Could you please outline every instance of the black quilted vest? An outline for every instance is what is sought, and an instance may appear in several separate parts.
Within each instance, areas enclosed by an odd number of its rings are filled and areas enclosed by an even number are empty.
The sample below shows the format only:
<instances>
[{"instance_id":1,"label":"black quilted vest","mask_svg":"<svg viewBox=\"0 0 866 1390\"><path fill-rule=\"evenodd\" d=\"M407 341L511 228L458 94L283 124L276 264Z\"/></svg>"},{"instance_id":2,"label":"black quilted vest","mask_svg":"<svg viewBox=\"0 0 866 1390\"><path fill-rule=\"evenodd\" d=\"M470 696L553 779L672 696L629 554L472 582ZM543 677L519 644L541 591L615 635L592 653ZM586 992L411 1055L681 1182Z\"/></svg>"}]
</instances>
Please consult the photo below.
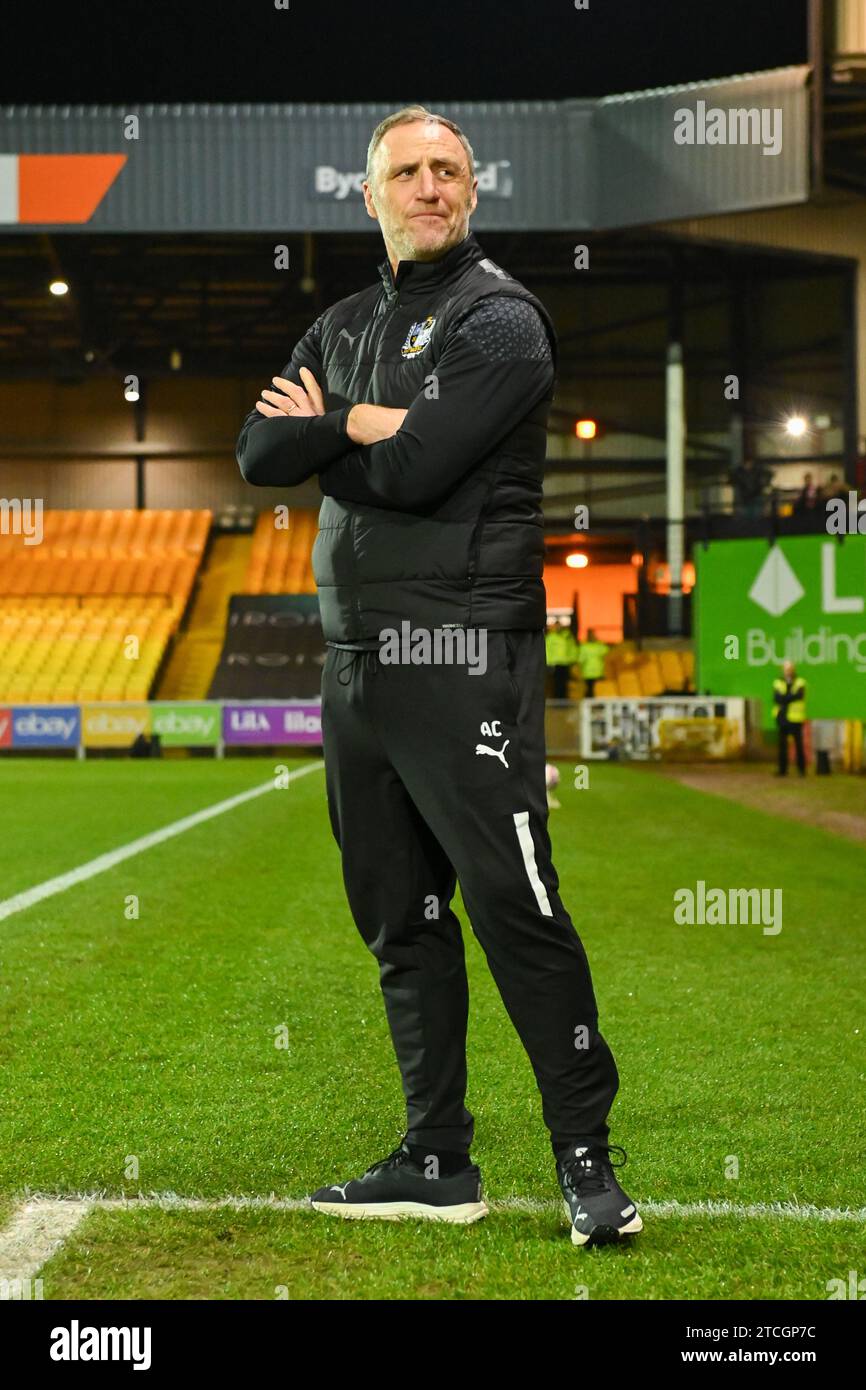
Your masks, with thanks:
<instances>
[{"instance_id":1,"label":"black quilted vest","mask_svg":"<svg viewBox=\"0 0 866 1390\"><path fill-rule=\"evenodd\" d=\"M376 638L383 628L398 628L404 619L421 629L457 625L495 629L543 629L546 615L543 567L542 485L550 393L447 494L428 509L409 513L324 498L312 557L325 639L337 642ZM381 284L343 300L324 313L320 330L327 410L358 402L407 408L435 369L448 331L478 300L495 294L528 300L539 311L550 339L555 371L557 356L555 331L547 310L534 295L489 260L471 234L436 263L400 262L395 284L387 258L380 267ZM420 324L425 347L415 355L403 356L409 333Z\"/></svg>"}]
</instances>

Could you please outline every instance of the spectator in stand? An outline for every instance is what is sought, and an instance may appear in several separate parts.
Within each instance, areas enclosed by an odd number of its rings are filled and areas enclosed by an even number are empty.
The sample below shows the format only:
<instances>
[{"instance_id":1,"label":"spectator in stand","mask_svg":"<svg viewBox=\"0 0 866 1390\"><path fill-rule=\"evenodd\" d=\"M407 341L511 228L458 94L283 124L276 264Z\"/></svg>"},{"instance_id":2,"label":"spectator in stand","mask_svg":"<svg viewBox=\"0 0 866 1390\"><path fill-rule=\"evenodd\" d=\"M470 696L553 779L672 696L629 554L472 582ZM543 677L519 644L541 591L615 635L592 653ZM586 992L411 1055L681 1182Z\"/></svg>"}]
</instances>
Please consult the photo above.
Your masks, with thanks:
<instances>
[{"instance_id":1,"label":"spectator in stand","mask_svg":"<svg viewBox=\"0 0 866 1390\"><path fill-rule=\"evenodd\" d=\"M776 720L779 733L777 776L786 776L788 767L788 736L794 737L798 770L801 777L806 773L803 737L803 727L806 716L806 681L801 677L797 677L793 662L785 661L782 668L782 675L773 681L773 696L776 713Z\"/></svg>"},{"instance_id":2,"label":"spectator in stand","mask_svg":"<svg viewBox=\"0 0 866 1390\"><path fill-rule=\"evenodd\" d=\"M605 659L609 650L606 644L598 640L594 629L588 629L586 639L580 646L578 660L583 677L586 684L586 694L588 698L593 698L596 681L603 678L605 669Z\"/></svg>"},{"instance_id":3,"label":"spectator in stand","mask_svg":"<svg viewBox=\"0 0 866 1390\"><path fill-rule=\"evenodd\" d=\"M836 498L841 498L847 502L848 498L848 489L843 480L839 478L839 475L834 473L831 477L826 485L822 490L822 500L826 502Z\"/></svg>"},{"instance_id":4,"label":"spectator in stand","mask_svg":"<svg viewBox=\"0 0 866 1390\"><path fill-rule=\"evenodd\" d=\"M771 469L747 457L740 465L731 471L730 480L735 490L737 512L749 516L763 516L764 501L772 476Z\"/></svg>"},{"instance_id":5,"label":"spectator in stand","mask_svg":"<svg viewBox=\"0 0 866 1390\"><path fill-rule=\"evenodd\" d=\"M572 666L579 660L578 646L571 629L569 620L566 616L558 620L554 617L549 617L545 641L546 653L546 665L552 673L553 699L568 699L568 684Z\"/></svg>"},{"instance_id":6,"label":"spectator in stand","mask_svg":"<svg viewBox=\"0 0 866 1390\"><path fill-rule=\"evenodd\" d=\"M805 472L803 480L803 486L794 504L794 514L805 514L816 511L821 501L821 492L815 483L811 472Z\"/></svg>"}]
</instances>

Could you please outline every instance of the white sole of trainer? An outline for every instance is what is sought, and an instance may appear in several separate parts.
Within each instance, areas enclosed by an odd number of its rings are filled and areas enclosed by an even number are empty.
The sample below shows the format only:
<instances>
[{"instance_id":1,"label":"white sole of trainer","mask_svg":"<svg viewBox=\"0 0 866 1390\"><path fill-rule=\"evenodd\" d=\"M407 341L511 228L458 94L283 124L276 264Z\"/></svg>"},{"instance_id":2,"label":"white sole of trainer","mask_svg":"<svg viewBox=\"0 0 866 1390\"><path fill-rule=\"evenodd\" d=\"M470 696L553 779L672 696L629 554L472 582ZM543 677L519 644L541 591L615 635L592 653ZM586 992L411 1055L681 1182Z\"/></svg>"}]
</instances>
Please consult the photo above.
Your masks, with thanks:
<instances>
[{"instance_id":1,"label":"white sole of trainer","mask_svg":"<svg viewBox=\"0 0 866 1390\"><path fill-rule=\"evenodd\" d=\"M456 1224L470 1224L488 1215L488 1209L484 1201L448 1206L437 1207L409 1201L364 1204L336 1203L314 1201L310 1204L319 1212L349 1219L375 1219L395 1221L414 1218Z\"/></svg>"},{"instance_id":2,"label":"white sole of trainer","mask_svg":"<svg viewBox=\"0 0 866 1390\"><path fill-rule=\"evenodd\" d=\"M640 1233L643 1229L643 1224L640 1215L636 1213L625 1226L617 1228L608 1228L617 1232L617 1238ZM581 1248L589 1242L590 1236L579 1232L572 1224L571 1231L572 1244ZM571 1221L571 1215L567 1203L565 1203L566 1211L569 1221Z\"/></svg>"}]
</instances>

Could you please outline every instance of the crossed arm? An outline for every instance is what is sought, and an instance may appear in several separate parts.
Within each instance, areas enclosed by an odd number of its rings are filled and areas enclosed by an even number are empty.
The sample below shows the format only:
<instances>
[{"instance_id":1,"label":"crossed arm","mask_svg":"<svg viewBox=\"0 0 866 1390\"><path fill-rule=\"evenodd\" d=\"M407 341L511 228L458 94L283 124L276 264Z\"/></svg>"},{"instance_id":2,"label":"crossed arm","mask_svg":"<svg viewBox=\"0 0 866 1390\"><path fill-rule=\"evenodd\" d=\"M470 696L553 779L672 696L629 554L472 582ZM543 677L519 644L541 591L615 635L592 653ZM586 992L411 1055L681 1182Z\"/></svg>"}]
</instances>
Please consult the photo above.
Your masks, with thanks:
<instances>
[{"instance_id":1,"label":"crossed arm","mask_svg":"<svg viewBox=\"0 0 866 1390\"><path fill-rule=\"evenodd\" d=\"M291 486L318 472L322 493L338 500L408 511L426 508L450 491L462 477L519 423L552 386L553 370L550 356L507 356L500 347L487 348L485 338L457 331L448 342L427 384L406 409L358 403L327 412L314 367L321 373L321 360L309 350L308 333L281 376L275 378L243 425L237 457L246 480L260 485Z\"/></svg>"},{"instance_id":2,"label":"crossed arm","mask_svg":"<svg viewBox=\"0 0 866 1390\"><path fill-rule=\"evenodd\" d=\"M260 486L292 486L301 483L336 459L352 451L352 446L375 443L395 433L406 414L406 410L370 405L356 405L326 412L321 390L311 369L306 366L295 368L290 362L281 376L272 377L273 389L266 389L243 425L238 442L237 457L241 472L247 482ZM294 380L284 374L294 370L300 381ZM266 430L261 426L264 420L275 421Z\"/></svg>"},{"instance_id":3,"label":"crossed arm","mask_svg":"<svg viewBox=\"0 0 866 1390\"><path fill-rule=\"evenodd\" d=\"M273 383L279 388L277 392L265 388L262 393L264 400L256 403L255 410L268 419L288 415L294 418L307 418L326 415L322 392L311 370L306 367L300 367L301 386L286 377L273 377ZM358 445L369 445L391 437L400 427L407 413L406 409L386 407L370 404L360 404L349 407L344 428L349 440Z\"/></svg>"},{"instance_id":4,"label":"crossed arm","mask_svg":"<svg viewBox=\"0 0 866 1390\"><path fill-rule=\"evenodd\" d=\"M793 689L781 692L774 688L774 702L777 707L777 713L786 713L790 704L797 700L802 698L802 691L795 692Z\"/></svg>"}]
</instances>

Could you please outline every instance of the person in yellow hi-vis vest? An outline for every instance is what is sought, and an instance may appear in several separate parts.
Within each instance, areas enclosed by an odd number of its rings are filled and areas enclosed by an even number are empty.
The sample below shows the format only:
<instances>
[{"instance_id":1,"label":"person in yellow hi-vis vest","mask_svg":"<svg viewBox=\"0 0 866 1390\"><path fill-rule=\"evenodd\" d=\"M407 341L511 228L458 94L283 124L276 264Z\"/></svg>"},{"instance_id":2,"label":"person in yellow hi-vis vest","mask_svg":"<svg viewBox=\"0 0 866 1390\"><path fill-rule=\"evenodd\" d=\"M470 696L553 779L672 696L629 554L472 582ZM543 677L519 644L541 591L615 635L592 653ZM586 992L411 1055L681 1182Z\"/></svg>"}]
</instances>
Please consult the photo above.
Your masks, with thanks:
<instances>
[{"instance_id":1,"label":"person in yellow hi-vis vest","mask_svg":"<svg viewBox=\"0 0 866 1390\"><path fill-rule=\"evenodd\" d=\"M776 775L786 776L788 767L788 737L793 736L799 774L804 777L806 771L803 738L803 728L806 717L806 681L797 675L793 663L785 660L782 669L782 675L773 681L773 694L776 721L779 733L778 746L778 767Z\"/></svg>"},{"instance_id":2,"label":"person in yellow hi-vis vest","mask_svg":"<svg viewBox=\"0 0 866 1390\"><path fill-rule=\"evenodd\" d=\"M590 628L587 632L586 639L581 643L578 659L582 675L586 684L586 693L588 698L593 698L596 681L604 677L605 669L605 659L609 650L606 644L598 640L594 629Z\"/></svg>"},{"instance_id":3,"label":"person in yellow hi-vis vest","mask_svg":"<svg viewBox=\"0 0 866 1390\"><path fill-rule=\"evenodd\" d=\"M568 684L572 666L579 660L578 646L573 634L567 617L560 618L558 622L555 618L549 618L545 641L546 653L546 665L552 673L554 699L568 699Z\"/></svg>"}]
</instances>

